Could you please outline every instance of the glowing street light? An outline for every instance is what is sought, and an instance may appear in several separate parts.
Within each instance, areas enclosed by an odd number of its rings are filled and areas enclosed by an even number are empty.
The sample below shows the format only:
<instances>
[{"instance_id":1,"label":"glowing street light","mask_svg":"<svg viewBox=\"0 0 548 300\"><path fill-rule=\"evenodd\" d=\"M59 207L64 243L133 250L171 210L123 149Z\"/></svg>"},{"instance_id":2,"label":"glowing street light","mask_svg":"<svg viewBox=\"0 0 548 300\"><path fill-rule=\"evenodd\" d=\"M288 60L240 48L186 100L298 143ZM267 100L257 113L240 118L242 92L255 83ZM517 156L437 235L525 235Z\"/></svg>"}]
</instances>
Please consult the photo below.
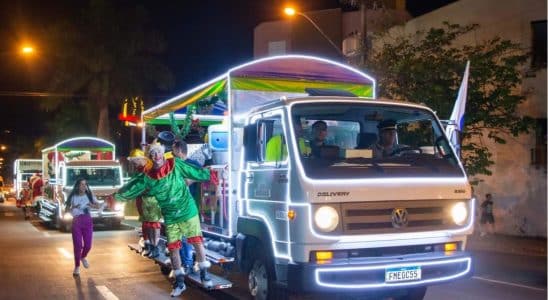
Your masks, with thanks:
<instances>
[{"instance_id":1,"label":"glowing street light","mask_svg":"<svg viewBox=\"0 0 548 300\"><path fill-rule=\"evenodd\" d=\"M8 148L4 145L1 145L0 147L0 151L1 149L2 151L7 149Z\"/></svg>"},{"instance_id":2,"label":"glowing street light","mask_svg":"<svg viewBox=\"0 0 548 300\"><path fill-rule=\"evenodd\" d=\"M296 10L295 8L291 7L285 7L284 9L284 13L289 16L299 15L303 17L309 21L318 31L337 51L343 58L345 56L344 55L339 47L328 37L314 21L305 14Z\"/></svg>"},{"instance_id":3,"label":"glowing street light","mask_svg":"<svg viewBox=\"0 0 548 300\"><path fill-rule=\"evenodd\" d=\"M34 52L34 48L30 46L25 46L21 48L21 51L24 55L28 55L33 53Z\"/></svg>"},{"instance_id":4,"label":"glowing street light","mask_svg":"<svg viewBox=\"0 0 548 300\"><path fill-rule=\"evenodd\" d=\"M286 15L291 16L295 15L296 11L294 8L290 7L286 7L285 9L284 7L284 12Z\"/></svg>"}]
</instances>

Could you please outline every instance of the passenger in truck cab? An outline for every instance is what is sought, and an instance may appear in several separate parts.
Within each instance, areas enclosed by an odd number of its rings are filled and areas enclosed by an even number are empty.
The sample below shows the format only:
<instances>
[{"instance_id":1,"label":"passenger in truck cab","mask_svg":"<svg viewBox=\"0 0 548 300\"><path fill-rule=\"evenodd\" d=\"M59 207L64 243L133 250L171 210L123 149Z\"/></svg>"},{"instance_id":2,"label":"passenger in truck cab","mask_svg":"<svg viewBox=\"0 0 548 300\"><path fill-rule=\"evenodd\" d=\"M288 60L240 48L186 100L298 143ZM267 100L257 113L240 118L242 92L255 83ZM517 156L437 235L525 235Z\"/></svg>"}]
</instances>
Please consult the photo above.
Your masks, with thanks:
<instances>
[{"instance_id":1,"label":"passenger in truck cab","mask_svg":"<svg viewBox=\"0 0 548 300\"><path fill-rule=\"evenodd\" d=\"M373 158L378 159L393 156L396 150L400 148L396 141L397 135L397 125L396 121L389 119L380 122L377 126L379 132L378 136L379 136L377 143L373 145Z\"/></svg>"},{"instance_id":2,"label":"passenger in truck cab","mask_svg":"<svg viewBox=\"0 0 548 300\"><path fill-rule=\"evenodd\" d=\"M326 145L325 144L325 140L327 136L327 123L324 121L317 121L313 123L312 128L312 139L310 144L312 156L319 158L321 157L321 147Z\"/></svg>"},{"instance_id":3,"label":"passenger in truck cab","mask_svg":"<svg viewBox=\"0 0 548 300\"><path fill-rule=\"evenodd\" d=\"M266 146L265 155L265 161L282 161L286 159L287 155L286 141L286 137L282 134L278 134L271 137L268 141ZM297 139L300 154L306 157L310 156L311 150L309 143L303 136L303 130L301 122L299 118L294 118L293 122L295 129L295 135Z\"/></svg>"}]
</instances>

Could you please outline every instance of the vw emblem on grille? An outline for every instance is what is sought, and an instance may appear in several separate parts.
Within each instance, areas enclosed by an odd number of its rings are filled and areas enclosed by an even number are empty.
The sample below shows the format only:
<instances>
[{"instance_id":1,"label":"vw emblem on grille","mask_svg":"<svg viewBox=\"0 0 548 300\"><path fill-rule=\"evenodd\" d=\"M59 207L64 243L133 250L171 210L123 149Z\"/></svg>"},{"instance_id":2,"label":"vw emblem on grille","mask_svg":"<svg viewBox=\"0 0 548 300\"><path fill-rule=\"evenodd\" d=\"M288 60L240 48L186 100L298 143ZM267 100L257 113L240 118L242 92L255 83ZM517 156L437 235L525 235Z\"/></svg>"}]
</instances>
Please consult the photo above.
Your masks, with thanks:
<instances>
[{"instance_id":1,"label":"vw emblem on grille","mask_svg":"<svg viewBox=\"0 0 548 300\"><path fill-rule=\"evenodd\" d=\"M397 208L393 209L391 218L393 227L396 228L406 227L408 223L408 213L406 209L404 208Z\"/></svg>"}]
</instances>

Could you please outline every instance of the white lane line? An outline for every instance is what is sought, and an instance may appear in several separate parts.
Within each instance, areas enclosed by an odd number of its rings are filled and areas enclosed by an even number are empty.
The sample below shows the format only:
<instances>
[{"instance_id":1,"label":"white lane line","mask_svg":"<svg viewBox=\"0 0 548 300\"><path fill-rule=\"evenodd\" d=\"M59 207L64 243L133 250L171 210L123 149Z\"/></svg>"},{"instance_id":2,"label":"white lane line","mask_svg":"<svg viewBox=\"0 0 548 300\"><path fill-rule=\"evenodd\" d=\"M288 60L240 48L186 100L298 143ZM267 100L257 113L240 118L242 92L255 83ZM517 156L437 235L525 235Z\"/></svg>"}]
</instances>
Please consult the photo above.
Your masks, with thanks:
<instances>
[{"instance_id":1,"label":"white lane line","mask_svg":"<svg viewBox=\"0 0 548 300\"><path fill-rule=\"evenodd\" d=\"M73 259L73 255L70 252L63 248L57 248L58 252L66 258L69 259Z\"/></svg>"},{"instance_id":2,"label":"white lane line","mask_svg":"<svg viewBox=\"0 0 548 300\"><path fill-rule=\"evenodd\" d=\"M29 224L35 231L40 233L41 232L31 221Z\"/></svg>"},{"instance_id":3,"label":"white lane line","mask_svg":"<svg viewBox=\"0 0 548 300\"><path fill-rule=\"evenodd\" d=\"M115 295L105 286L96 286L97 289L102 296L107 300L118 300L119 298Z\"/></svg>"},{"instance_id":4,"label":"white lane line","mask_svg":"<svg viewBox=\"0 0 548 300\"><path fill-rule=\"evenodd\" d=\"M474 279L486 281L495 283L513 286L529 289L540 291L545 291L545 289L533 287L525 285L508 282L491 279L475 276L471 277Z\"/></svg>"},{"instance_id":5,"label":"white lane line","mask_svg":"<svg viewBox=\"0 0 548 300\"><path fill-rule=\"evenodd\" d=\"M15 216L15 213L11 212L6 212L5 211L4 216L9 217Z\"/></svg>"},{"instance_id":6,"label":"white lane line","mask_svg":"<svg viewBox=\"0 0 548 300\"><path fill-rule=\"evenodd\" d=\"M49 233L44 231L43 234L45 237L50 237L50 234Z\"/></svg>"}]
</instances>

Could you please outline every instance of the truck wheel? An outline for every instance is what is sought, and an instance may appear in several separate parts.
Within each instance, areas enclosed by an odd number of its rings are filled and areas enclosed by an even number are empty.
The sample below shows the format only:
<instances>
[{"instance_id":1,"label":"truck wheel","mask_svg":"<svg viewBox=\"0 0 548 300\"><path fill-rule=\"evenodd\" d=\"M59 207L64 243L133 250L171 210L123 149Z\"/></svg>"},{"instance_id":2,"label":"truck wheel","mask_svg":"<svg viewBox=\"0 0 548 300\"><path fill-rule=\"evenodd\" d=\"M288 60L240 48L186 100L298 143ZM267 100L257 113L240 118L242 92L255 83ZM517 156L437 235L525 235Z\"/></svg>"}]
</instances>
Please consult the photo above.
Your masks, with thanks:
<instances>
[{"instance_id":1,"label":"truck wheel","mask_svg":"<svg viewBox=\"0 0 548 300\"><path fill-rule=\"evenodd\" d=\"M162 274L166 276L169 275L170 271L171 273L171 268L163 265L160 265L160 270Z\"/></svg>"},{"instance_id":2,"label":"truck wheel","mask_svg":"<svg viewBox=\"0 0 548 300\"><path fill-rule=\"evenodd\" d=\"M117 229L117 230L121 228L121 220L116 220L111 223L111 228L113 229Z\"/></svg>"},{"instance_id":3,"label":"truck wheel","mask_svg":"<svg viewBox=\"0 0 548 300\"><path fill-rule=\"evenodd\" d=\"M248 285L250 293L256 300L264 300L268 299L269 289L269 284L270 280L266 264L264 259L256 259L249 273L248 278Z\"/></svg>"},{"instance_id":4,"label":"truck wheel","mask_svg":"<svg viewBox=\"0 0 548 300\"><path fill-rule=\"evenodd\" d=\"M262 247L258 246L255 253L259 253L258 257L256 257L251 268L248 275L248 285L249 291L255 300L285 299L286 297L285 293L276 286L275 281L274 269L270 265L265 257Z\"/></svg>"}]
</instances>

